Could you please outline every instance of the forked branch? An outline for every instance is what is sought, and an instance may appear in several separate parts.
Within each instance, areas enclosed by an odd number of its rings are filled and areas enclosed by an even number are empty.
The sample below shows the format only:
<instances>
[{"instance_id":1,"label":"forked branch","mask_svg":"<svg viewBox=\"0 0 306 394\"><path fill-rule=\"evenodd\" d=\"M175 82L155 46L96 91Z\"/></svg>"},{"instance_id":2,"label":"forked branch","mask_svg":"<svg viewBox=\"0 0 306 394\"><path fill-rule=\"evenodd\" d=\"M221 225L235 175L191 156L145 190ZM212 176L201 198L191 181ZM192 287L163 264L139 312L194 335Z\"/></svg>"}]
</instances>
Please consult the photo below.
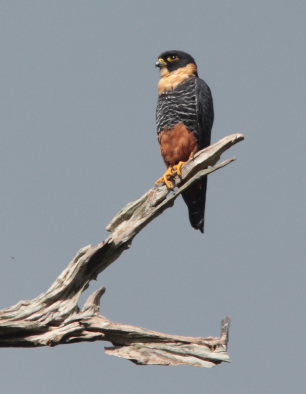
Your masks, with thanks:
<instances>
[{"instance_id":1,"label":"forked branch","mask_svg":"<svg viewBox=\"0 0 306 394\"><path fill-rule=\"evenodd\" d=\"M52 346L76 342L101 340L111 342L114 346L106 349L106 353L129 359L138 364L150 364L173 365L183 364L210 367L229 360L227 348L230 318L223 319L220 337L188 337L166 334L131 325L111 322L100 313L100 299L104 292L104 287L90 296L81 310L78 305L79 297L93 279L117 259L125 249L129 248L135 235L152 220L173 204L176 198L195 181L201 177L217 170L232 162L234 158L216 164L223 152L244 138L242 134L233 134L197 153L194 158L183 167L182 178L174 178L175 190L170 192L163 185L151 189L136 201L128 204L118 213L107 227L111 234L106 240L95 246L90 245L81 249L67 267L46 292L32 300L20 302L14 306L0 311L0 347L25 347Z\"/></svg>"}]
</instances>

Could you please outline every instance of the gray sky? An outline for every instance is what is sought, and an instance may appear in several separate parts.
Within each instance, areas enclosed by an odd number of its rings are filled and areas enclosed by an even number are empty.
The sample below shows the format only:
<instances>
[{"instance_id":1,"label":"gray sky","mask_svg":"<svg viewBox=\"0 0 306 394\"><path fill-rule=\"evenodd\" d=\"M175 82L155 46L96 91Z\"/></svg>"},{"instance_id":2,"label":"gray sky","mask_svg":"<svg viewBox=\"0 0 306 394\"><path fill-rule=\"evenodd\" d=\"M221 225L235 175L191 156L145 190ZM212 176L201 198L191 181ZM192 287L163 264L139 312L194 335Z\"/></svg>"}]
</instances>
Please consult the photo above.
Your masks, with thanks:
<instances>
[{"instance_id":1,"label":"gray sky","mask_svg":"<svg viewBox=\"0 0 306 394\"><path fill-rule=\"evenodd\" d=\"M306 4L304 0L228 1L161 1L1 0L0 5L0 42L1 54L0 77L0 158L1 180L0 213L0 306L5 307L45 291L81 247L107 237L105 226L119 209L145 192L164 171L155 132L155 113L158 73L153 66L159 53L168 49L180 49L190 52L198 62L200 76L209 84L213 92L216 116L213 132L213 142L233 132L244 132L247 138L224 156L237 155L238 161L209 177L205 237L190 227L186 208L181 200L151 224L134 240L133 247L91 285L89 291L104 284L107 288L101 311L110 319L176 334L202 336L219 335L220 320L227 314L233 317L229 351L233 362L210 370L190 367L138 367L127 361L105 355L102 342L37 349L0 349L0 392L8 394L31 393L66 393L103 392L109 394L141 394L202 392L213 394L301 393L305 384L305 366L301 340L305 327L305 163L305 68Z\"/></svg>"}]
</instances>

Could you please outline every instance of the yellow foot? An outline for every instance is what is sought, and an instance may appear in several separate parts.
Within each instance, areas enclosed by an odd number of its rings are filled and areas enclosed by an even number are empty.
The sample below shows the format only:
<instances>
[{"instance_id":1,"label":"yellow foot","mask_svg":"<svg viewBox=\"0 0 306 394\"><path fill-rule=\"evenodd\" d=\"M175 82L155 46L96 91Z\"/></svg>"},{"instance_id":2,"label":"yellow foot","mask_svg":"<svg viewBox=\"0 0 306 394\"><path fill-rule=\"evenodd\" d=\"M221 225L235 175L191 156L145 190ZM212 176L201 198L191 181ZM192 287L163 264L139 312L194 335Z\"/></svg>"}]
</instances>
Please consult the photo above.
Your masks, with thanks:
<instances>
[{"instance_id":1,"label":"yellow foot","mask_svg":"<svg viewBox=\"0 0 306 394\"><path fill-rule=\"evenodd\" d=\"M176 171L174 169L175 166L170 166L162 177L158 179L155 183L157 185L164 183L167 187L169 189L173 189L174 187L174 185L171 179L176 173Z\"/></svg>"},{"instance_id":2,"label":"yellow foot","mask_svg":"<svg viewBox=\"0 0 306 394\"><path fill-rule=\"evenodd\" d=\"M179 177L181 177L182 173L182 169L183 165L187 163L187 161L183 162L184 161L180 161L177 165L173 166L173 170L176 172Z\"/></svg>"},{"instance_id":3,"label":"yellow foot","mask_svg":"<svg viewBox=\"0 0 306 394\"><path fill-rule=\"evenodd\" d=\"M189 157L187 161L181 161L176 165L173 166L173 172L177 173L177 174L180 178L182 175L182 167L187 163L194 158L194 152L192 152Z\"/></svg>"}]
</instances>

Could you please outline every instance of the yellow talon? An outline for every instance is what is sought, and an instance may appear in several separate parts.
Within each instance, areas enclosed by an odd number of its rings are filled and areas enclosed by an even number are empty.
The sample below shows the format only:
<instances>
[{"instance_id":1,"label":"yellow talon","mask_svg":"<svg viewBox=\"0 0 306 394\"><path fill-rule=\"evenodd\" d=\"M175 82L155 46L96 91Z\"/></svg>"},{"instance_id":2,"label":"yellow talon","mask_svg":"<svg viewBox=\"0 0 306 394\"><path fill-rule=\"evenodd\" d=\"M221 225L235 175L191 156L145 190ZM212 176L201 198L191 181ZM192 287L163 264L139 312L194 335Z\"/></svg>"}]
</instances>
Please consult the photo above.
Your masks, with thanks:
<instances>
[{"instance_id":1,"label":"yellow talon","mask_svg":"<svg viewBox=\"0 0 306 394\"><path fill-rule=\"evenodd\" d=\"M190 155L188 160L186 161L181 161L176 165L173 166L173 172L177 174L180 178L182 175L182 167L187 163L194 158L194 153L193 151Z\"/></svg>"},{"instance_id":2,"label":"yellow talon","mask_svg":"<svg viewBox=\"0 0 306 394\"><path fill-rule=\"evenodd\" d=\"M174 185L172 181L171 180L176 173L175 169L173 168L176 166L170 166L162 177L158 179L155 183L157 185L164 182L168 189L173 189L174 187Z\"/></svg>"},{"instance_id":3,"label":"yellow talon","mask_svg":"<svg viewBox=\"0 0 306 394\"><path fill-rule=\"evenodd\" d=\"M187 161L183 162L184 161L180 161L177 165L174 166L174 168L178 176L181 177L182 175L182 169L183 165L187 163Z\"/></svg>"},{"instance_id":4,"label":"yellow talon","mask_svg":"<svg viewBox=\"0 0 306 394\"><path fill-rule=\"evenodd\" d=\"M174 178L176 174L180 177L182 176L182 168L189 160L193 159L194 153L192 152L189 157L188 161L181 161L177 164L173 166L169 166L167 170L164 175L155 182L156 186L162 183L166 184L167 188L169 189L173 189L174 185L171 179L172 178L173 179Z\"/></svg>"}]
</instances>

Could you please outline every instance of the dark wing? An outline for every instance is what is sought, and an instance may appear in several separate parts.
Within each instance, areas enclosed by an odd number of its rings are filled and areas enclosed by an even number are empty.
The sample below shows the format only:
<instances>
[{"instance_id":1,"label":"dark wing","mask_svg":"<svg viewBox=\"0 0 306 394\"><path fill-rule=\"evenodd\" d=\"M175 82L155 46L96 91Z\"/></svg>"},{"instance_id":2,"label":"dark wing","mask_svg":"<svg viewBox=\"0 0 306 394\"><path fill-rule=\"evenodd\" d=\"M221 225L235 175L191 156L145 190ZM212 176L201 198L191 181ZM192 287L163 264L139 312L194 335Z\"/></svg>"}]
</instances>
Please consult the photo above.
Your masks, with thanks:
<instances>
[{"instance_id":1,"label":"dark wing","mask_svg":"<svg viewBox=\"0 0 306 394\"><path fill-rule=\"evenodd\" d=\"M213 102L210 89L204 81L198 78L197 81L197 102L198 124L198 131L197 135L199 139L199 149L202 149L210 145L212 127L214 118ZM204 219L206 199L207 179L207 175L194 184L182 194L182 196L188 208L190 222L193 228L198 229L203 233L204 231Z\"/></svg>"},{"instance_id":2,"label":"dark wing","mask_svg":"<svg viewBox=\"0 0 306 394\"><path fill-rule=\"evenodd\" d=\"M197 104L198 116L198 122L199 148L202 149L210 144L211 136L211 131L214 119L214 115L213 102L211 91L208 85L202 79L198 78L197 83L197 96L198 100Z\"/></svg>"}]
</instances>

